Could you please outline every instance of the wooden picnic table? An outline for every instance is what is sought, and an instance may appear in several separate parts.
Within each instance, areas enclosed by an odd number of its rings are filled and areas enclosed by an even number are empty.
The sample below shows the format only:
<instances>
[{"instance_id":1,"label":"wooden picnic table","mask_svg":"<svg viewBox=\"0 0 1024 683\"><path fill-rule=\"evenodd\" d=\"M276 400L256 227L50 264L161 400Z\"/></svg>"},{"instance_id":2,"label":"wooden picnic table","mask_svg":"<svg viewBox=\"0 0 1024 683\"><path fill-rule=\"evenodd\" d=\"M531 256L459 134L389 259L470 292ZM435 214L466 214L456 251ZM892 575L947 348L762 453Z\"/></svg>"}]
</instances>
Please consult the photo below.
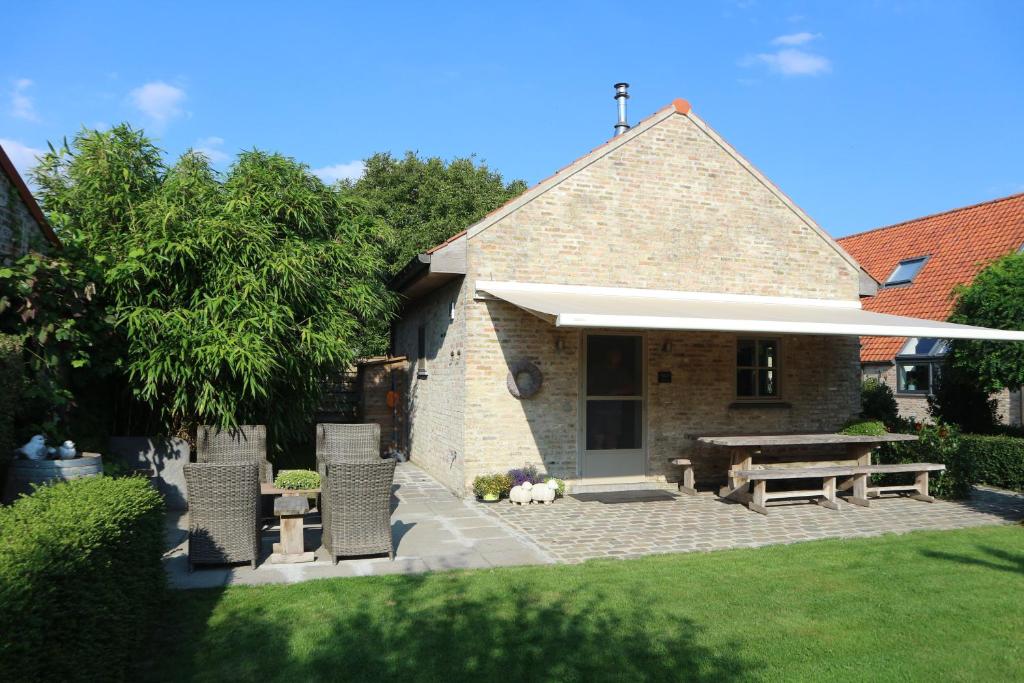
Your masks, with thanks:
<instances>
[{"instance_id":1,"label":"wooden picnic table","mask_svg":"<svg viewBox=\"0 0 1024 683\"><path fill-rule=\"evenodd\" d=\"M764 448L844 445L846 452L844 460L854 462L859 466L871 466L871 452L882 443L919 440L916 435L902 434L888 434L876 436L858 436L833 433L798 433L792 434L749 435L712 435L696 437L696 441L703 445L729 449L731 458L727 485L720 489L720 496L750 505L754 501L749 489L750 479L740 474L758 468L753 459ZM790 459L795 463L804 463L809 470L816 465L805 463L807 453L796 453ZM845 490L853 487L854 478L850 477L835 490ZM773 452L775 459L787 458L788 454ZM757 501L763 506L764 501Z\"/></svg>"}]
</instances>

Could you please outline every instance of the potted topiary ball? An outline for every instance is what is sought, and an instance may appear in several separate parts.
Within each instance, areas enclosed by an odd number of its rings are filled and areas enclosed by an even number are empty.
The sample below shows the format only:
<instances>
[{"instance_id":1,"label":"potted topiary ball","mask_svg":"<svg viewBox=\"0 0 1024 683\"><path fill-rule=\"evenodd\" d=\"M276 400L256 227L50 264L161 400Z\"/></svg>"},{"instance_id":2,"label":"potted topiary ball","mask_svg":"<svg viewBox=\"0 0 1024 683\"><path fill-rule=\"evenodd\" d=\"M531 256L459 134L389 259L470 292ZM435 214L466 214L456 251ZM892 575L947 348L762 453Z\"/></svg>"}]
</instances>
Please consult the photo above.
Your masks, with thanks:
<instances>
[{"instance_id":1,"label":"potted topiary ball","mask_svg":"<svg viewBox=\"0 0 1024 683\"><path fill-rule=\"evenodd\" d=\"M501 475L480 475L475 478L473 484L473 493L480 499L485 502L496 502L500 499L503 492L503 480Z\"/></svg>"}]
</instances>

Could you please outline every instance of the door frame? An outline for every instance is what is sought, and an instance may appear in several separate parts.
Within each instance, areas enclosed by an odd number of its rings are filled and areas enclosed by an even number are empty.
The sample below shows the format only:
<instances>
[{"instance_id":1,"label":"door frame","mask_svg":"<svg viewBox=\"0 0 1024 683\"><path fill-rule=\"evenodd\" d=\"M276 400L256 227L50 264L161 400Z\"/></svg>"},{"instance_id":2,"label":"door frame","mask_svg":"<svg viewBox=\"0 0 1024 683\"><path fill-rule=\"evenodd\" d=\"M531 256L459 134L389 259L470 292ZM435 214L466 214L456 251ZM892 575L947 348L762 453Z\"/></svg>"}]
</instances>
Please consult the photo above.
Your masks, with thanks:
<instances>
[{"instance_id":1,"label":"door frame","mask_svg":"<svg viewBox=\"0 0 1024 683\"><path fill-rule=\"evenodd\" d=\"M648 333L643 330L618 330L580 329L578 341L579 357L578 369L577 436L577 463L576 474L580 480L586 482L587 478L584 473L584 462L586 450L587 356L587 336L620 336L639 337L641 345L641 435L642 471L634 475L629 475L621 478L645 481L649 473L648 382Z\"/></svg>"}]
</instances>

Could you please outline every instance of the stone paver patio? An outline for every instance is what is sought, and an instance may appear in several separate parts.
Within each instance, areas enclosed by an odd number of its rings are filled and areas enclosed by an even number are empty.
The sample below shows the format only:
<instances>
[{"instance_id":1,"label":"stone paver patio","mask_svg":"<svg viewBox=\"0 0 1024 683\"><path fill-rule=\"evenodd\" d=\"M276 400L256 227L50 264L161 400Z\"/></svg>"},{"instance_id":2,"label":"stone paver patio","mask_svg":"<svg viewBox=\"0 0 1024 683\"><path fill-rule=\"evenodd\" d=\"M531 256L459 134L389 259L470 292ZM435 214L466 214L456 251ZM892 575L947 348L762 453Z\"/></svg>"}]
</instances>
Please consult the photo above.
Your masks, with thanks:
<instances>
[{"instance_id":1,"label":"stone paver patio","mask_svg":"<svg viewBox=\"0 0 1024 683\"><path fill-rule=\"evenodd\" d=\"M172 586L182 588L212 587L233 584L291 583L320 578L363 576L464 568L485 568L514 565L551 563L555 560L520 532L512 529L499 518L489 514L474 502L460 500L414 464L402 463L397 467L393 492L392 530L397 558L393 562L386 557L341 560L336 566L319 550L315 562L300 564L271 564L266 561L279 534L276 526L264 530L261 560L255 571L247 565L219 566L198 566L190 575L187 565L187 516L169 518L164 562ZM320 530L317 515L307 517L306 549L320 547Z\"/></svg>"},{"instance_id":2,"label":"stone paver patio","mask_svg":"<svg viewBox=\"0 0 1024 683\"><path fill-rule=\"evenodd\" d=\"M275 526L264 530L262 559L256 571L247 565L200 567L190 575L187 570L187 517L169 519L165 563L172 586L184 588L210 587L237 584L292 583L313 579L549 563L574 563L596 558L630 558L649 554L699 551L787 543L832 538L848 538L923 530L939 530L1024 521L1024 496L993 489L976 489L970 501L925 503L906 498L873 499L869 509L843 503L839 512L805 502L772 504L766 517L709 493L688 496L665 490L622 492L569 496L549 505L515 506L506 501L491 504L459 499L412 463L403 463L396 469L392 519L397 558L393 562L384 557L343 560L336 566L319 550L315 562L303 564L269 564L266 560L279 533ZM319 520L311 514L306 531L306 548L320 546Z\"/></svg>"},{"instance_id":3,"label":"stone paver patio","mask_svg":"<svg viewBox=\"0 0 1024 683\"><path fill-rule=\"evenodd\" d=\"M707 491L691 497L667 491L618 492L565 498L552 505L520 506L504 503L485 507L488 511L526 534L560 562L571 563L597 558L628 558L651 554L749 547L832 538L849 538L923 530L939 530L1024 521L1024 496L993 489L976 489L969 500L961 502L939 501L929 504L903 497L873 498L869 509L841 502L842 510L833 511L805 501L771 504L767 517L750 511L745 506L722 499Z\"/></svg>"}]
</instances>

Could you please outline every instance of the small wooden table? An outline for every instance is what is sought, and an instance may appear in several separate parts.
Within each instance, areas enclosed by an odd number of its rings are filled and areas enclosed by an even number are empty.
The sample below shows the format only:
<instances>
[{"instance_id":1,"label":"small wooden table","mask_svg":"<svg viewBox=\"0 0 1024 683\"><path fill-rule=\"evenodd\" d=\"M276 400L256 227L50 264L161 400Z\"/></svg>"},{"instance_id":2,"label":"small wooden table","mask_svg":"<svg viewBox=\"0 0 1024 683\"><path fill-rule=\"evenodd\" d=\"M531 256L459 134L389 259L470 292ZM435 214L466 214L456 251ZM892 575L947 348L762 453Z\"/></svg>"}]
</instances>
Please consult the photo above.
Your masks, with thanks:
<instances>
[{"instance_id":1,"label":"small wooden table","mask_svg":"<svg viewBox=\"0 0 1024 683\"><path fill-rule=\"evenodd\" d=\"M731 459L727 485L720 489L719 496L747 504L752 503L752 497L748 489L749 480L736 473L754 468L754 456L766 447L791 446L846 445L846 459L863 466L871 466L871 453L881 443L918 440L917 435L901 434L889 434L878 436L856 436L833 433L805 433L799 434L699 436L695 439L700 444L730 449ZM851 478L838 486L836 490L845 490L854 486Z\"/></svg>"},{"instance_id":2,"label":"small wooden table","mask_svg":"<svg viewBox=\"0 0 1024 683\"><path fill-rule=\"evenodd\" d=\"M282 489L268 483L261 483L261 495L278 495L274 502L274 514L280 518L280 542L273 545L273 553L268 560L272 563L295 563L312 562L315 558L314 552L304 550L304 516L309 510L308 498L317 495L321 489Z\"/></svg>"}]
</instances>

